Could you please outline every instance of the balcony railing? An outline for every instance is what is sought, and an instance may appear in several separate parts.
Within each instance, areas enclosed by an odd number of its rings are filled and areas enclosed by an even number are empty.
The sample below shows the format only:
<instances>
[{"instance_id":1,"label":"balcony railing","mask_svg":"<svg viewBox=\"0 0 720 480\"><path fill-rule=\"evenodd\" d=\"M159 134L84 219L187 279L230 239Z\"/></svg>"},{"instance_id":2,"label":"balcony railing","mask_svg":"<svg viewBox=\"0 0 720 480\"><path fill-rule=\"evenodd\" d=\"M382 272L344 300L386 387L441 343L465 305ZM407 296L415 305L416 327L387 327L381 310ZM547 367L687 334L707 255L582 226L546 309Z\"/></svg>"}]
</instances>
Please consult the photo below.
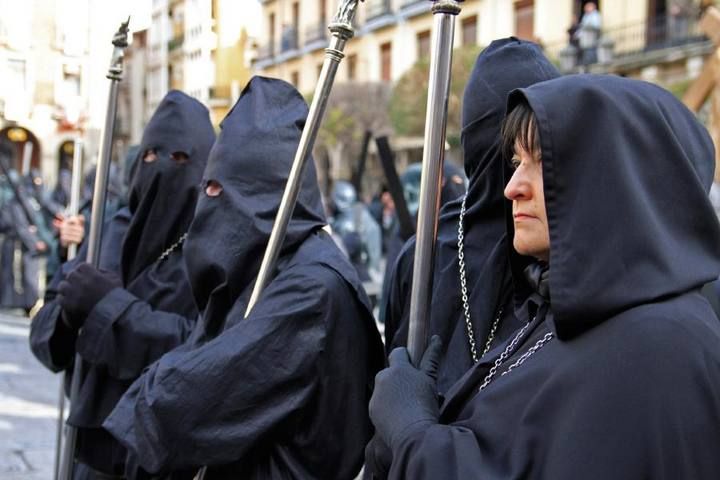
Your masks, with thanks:
<instances>
[{"instance_id":1,"label":"balcony railing","mask_svg":"<svg viewBox=\"0 0 720 480\"><path fill-rule=\"evenodd\" d=\"M285 27L282 33L281 42L281 52L284 52L298 49L298 33L296 27Z\"/></svg>"},{"instance_id":2,"label":"balcony railing","mask_svg":"<svg viewBox=\"0 0 720 480\"><path fill-rule=\"evenodd\" d=\"M257 56L258 60L268 59L273 57L275 53L275 48L274 41L270 41L269 43L259 46L257 52Z\"/></svg>"},{"instance_id":3,"label":"balcony railing","mask_svg":"<svg viewBox=\"0 0 720 480\"><path fill-rule=\"evenodd\" d=\"M703 34L695 17L682 15L670 15L659 17L643 22L616 27L602 31L594 45L581 45L577 36L570 42L558 42L546 46L546 53L550 56L560 60L562 70L569 71L579 66L587 66L595 64L605 64L623 58L641 55L648 55L661 50L686 46L692 44L706 41L707 37Z\"/></svg>"},{"instance_id":4,"label":"balcony railing","mask_svg":"<svg viewBox=\"0 0 720 480\"><path fill-rule=\"evenodd\" d=\"M327 40L328 36L328 22L324 19L316 23L307 27L305 31L305 44L306 44L322 40Z\"/></svg>"},{"instance_id":5,"label":"balcony railing","mask_svg":"<svg viewBox=\"0 0 720 480\"><path fill-rule=\"evenodd\" d=\"M367 19L370 20L391 13L391 0L369 0L366 10Z\"/></svg>"},{"instance_id":6,"label":"balcony railing","mask_svg":"<svg viewBox=\"0 0 720 480\"><path fill-rule=\"evenodd\" d=\"M180 35L175 37L168 41L168 51L170 52L182 46L184 41L184 35Z\"/></svg>"}]
</instances>

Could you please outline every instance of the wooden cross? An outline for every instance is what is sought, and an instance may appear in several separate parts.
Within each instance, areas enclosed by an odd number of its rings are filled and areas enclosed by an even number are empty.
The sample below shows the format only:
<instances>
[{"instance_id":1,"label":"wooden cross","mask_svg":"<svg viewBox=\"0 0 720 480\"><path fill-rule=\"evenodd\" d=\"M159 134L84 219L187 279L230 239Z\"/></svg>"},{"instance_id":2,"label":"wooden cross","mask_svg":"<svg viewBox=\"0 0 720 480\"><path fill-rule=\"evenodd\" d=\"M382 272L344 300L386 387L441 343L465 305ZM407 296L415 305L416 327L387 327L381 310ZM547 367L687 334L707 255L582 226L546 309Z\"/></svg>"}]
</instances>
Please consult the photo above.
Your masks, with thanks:
<instances>
[{"instance_id":1,"label":"wooden cross","mask_svg":"<svg viewBox=\"0 0 720 480\"><path fill-rule=\"evenodd\" d=\"M708 2L703 2L704 11L700 21L700 28L713 42L716 46L715 50L708 58L699 77L693 82L683 97L683 101L688 108L695 112L699 111L708 98L712 95L710 122L709 130L715 144L716 158L715 180L720 182L720 52L720 9Z\"/></svg>"}]
</instances>

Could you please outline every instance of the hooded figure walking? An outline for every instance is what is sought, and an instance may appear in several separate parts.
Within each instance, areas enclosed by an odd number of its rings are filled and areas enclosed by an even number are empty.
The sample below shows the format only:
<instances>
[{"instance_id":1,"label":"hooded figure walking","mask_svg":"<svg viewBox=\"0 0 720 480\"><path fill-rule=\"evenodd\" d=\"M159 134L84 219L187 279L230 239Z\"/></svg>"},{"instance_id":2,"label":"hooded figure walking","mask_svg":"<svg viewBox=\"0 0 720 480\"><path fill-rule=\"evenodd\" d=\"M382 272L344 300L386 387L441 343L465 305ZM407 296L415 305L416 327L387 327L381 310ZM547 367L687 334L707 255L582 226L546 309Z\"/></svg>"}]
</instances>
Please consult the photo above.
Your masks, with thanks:
<instances>
[{"instance_id":1,"label":"hooded figure walking","mask_svg":"<svg viewBox=\"0 0 720 480\"><path fill-rule=\"evenodd\" d=\"M71 372L76 351L83 358L85 374L78 397L72 404L68 423L78 428L76 478L94 478L98 475L123 475L126 458L126 450L100 426L125 391L148 364L187 339L198 315L185 270L182 245L193 216L200 180L215 137L207 109L198 101L179 91L171 91L163 99L145 129L131 185L128 211L121 209L106 228L101 251L100 270L80 261L64 264L66 274L55 279L46 299L47 303L33 320L30 338L31 348L38 359L51 370ZM66 377L66 391L72 381L69 373ZM84 247L77 258L84 259Z\"/></svg>"},{"instance_id":2,"label":"hooded figure walking","mask_svg":"<svg viewBox=\"0 0 720 480\"><path fill-rule=\"evenodd\" d=\"M511 93L503 134L505 147L515 168L504 193L513 203L508 233L513 239L511 258L515 294L527 300L517 313L529 322L508 341L495 347L448 391L440 409L435 384L439 341L433 338L418 370L410 364L406 350L398 348L390 354L390 367L378 375L370 411L375 427L394 452L389 478L475 478L600 479L677 478L712 479L720 477L720 324L699 289L720 273L720 228L706 195L714 172L712 139L691 113L669 93L652 84L609 76L570 76L544 82Z\"/></svg>"},{"instance_id":3,"label":"hooded figure walking","mask_svg":"<svg viewBox=\"0 0 720 480\"><path fill-rule=\"evenodd\" d=\"M373 378L383 361L382 346L367 299L355 271L322 227L326 224L313 162L307 165L275 275L246 319L244 315L308 111L302 96L287 82L254 76L221 125L222 130L212 150L203 181L204 187L185 246L186 262L193 294L202 315L188 343L152 364L123 397L103 426L132 453L131 463L154 475L208 465L207 479L354 478L363 463L363 448L373 431L367 413ZM129 475L143 473L128 467Z\"/></svg>"}]
</instances>

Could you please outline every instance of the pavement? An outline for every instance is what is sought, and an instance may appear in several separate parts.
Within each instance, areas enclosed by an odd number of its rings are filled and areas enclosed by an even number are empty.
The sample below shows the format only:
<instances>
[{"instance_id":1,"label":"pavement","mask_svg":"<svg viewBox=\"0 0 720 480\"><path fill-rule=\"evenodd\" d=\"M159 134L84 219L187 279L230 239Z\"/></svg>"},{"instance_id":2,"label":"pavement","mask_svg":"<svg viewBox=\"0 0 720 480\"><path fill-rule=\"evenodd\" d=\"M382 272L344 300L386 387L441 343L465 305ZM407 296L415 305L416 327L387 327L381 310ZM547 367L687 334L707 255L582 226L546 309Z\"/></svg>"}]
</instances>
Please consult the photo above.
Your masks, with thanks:
<instances>
[{"instance_id":1,"label":"pavement","mask_svg":"<svg viewBox=\"0 0 720 480\"><path fill-rule=\"evenodd\" d=\"M58 398L60 377L45 369L34 357L29 349L28 338L30 321L27 317L0 312L0 480L49 480L53 479Z\"/></svg>"}]
</instances>

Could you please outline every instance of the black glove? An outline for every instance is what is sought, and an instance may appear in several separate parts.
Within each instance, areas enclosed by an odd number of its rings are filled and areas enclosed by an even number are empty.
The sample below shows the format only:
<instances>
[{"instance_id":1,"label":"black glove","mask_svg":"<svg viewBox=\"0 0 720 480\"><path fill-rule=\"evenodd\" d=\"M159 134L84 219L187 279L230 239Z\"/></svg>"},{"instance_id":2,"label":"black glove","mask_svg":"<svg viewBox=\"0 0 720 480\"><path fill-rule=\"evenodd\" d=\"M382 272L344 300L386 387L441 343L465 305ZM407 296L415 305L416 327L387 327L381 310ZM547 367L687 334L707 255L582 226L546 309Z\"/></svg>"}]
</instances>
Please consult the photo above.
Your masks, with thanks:
<instances>
[{"instance_id":1,"label":"black glove","mask_svg":"<svg viewBox=\"0 0 720 480\"><path fill-rule=\"evenodd\" d=\"M88 315L99 301L115 288L122 286L121 280L115 273L99 270L87 263L80 263L59 285L57 299L63 310L63 320L70 328L80 329Z\"/></svg>"},{"instance_id":2,"label":"black glove","mask_svg":"<svg viewBox=\"0 0 720 480\"><path fill-rule=\"evenodd\" d=\"M392 452L378 434L375 434L365 448L365 474L363 478L367 480L383 480L387 478L392 461Z\"/></svg>"},{"instance_id":3,"label":"black glove","mask_svg":"<svg viewBox=\"0 0 720 480\"><path fill-rule=\"evenodd\" d=\"M439 412L439 400L436 388L436 378L441 349L441 339L437 336L433 336L422 358L419 369L412 366L406 347L395 348L389 355L389 367L378 373L375 379L375 389L369 405L370 417L376 428L377 435L393 450L407 437L438 422Z\"/></svg>"}]
</instances>

